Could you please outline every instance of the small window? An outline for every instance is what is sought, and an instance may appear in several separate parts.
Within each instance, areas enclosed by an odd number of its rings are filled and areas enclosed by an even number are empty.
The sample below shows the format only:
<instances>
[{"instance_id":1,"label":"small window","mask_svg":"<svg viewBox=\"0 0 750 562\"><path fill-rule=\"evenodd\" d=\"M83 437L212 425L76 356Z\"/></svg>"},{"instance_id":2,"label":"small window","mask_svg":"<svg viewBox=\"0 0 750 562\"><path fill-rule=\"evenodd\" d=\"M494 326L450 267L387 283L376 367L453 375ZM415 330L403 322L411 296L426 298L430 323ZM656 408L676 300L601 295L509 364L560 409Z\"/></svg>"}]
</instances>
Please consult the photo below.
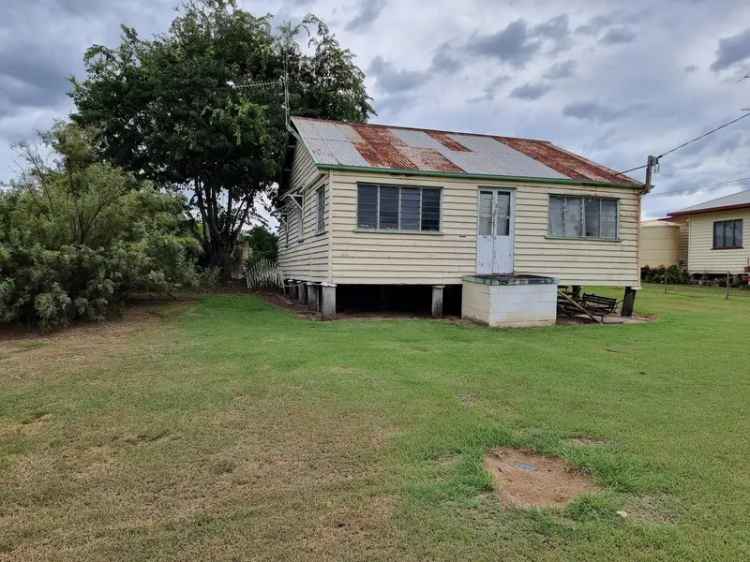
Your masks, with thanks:
<instances>
[{"instance_id":1,"label":"small window","mask_svg":"<svg viewBox=\"0 0 750 562\"><path fill-rule=\"evenodd\" d=\"M714 232L713 233L713 249L743 249L743 220L737 219L735 220L717 221L713 223Z\"/></svg>"},{"instance_id":2,"label":"small window","mask_svg":"<svg viewBox=\"0 0 750 562\"><path fill-rule=\"evenodd\" d=\"M321 186L316 192L317 210L317 225L316 232L321 233L325 231L325 221L326 201L325 186Z\"/></svg>"},{"instance_id":3,"label":"small window","mask_svg":"<svg viewBox=\"0 0 750 562\"><path fill-rule=\"evenodd\" d=\"M358 228L368 229L412 231L431 231L436 232L440 230L440 188L409 187L390 185L358 184L357 221Z\"/></svg>"},{"instance_id":4,"label":"small window","mask_svg":"<svg viewBox=\"0 0 750 562\"><path fill-rule=\"evenodd\" d=\"M591 197L551 195L549 201L549 214L548 231L551 236L569 238L586 238L610 240L616 240L618 236L618 203L616 199Z\"/></svg>"},{"instance_id":5,"label":"small window","mask_svg":"<svg viewBox=\"0 0 750 562\"><path fill-rule=\"evenodd\" d=\"M304 198L301 197L301 206L295 206L295 220L297 227L297 236L298 242L303 242L304 228L303 214L304 204Z\"/></svg>"}]
</instances>

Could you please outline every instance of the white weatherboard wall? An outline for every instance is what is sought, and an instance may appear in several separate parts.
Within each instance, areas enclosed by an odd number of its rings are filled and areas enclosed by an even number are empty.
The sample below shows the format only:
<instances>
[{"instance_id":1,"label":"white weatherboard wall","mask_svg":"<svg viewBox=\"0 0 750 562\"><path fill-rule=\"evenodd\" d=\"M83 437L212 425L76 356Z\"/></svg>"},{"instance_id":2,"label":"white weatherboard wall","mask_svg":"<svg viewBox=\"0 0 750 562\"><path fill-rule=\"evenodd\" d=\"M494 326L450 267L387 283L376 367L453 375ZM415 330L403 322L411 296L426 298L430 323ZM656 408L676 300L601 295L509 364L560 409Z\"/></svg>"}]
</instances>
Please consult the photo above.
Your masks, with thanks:
<instances>
[{"instance_id":1,"label":"white weatherboard wall","mask_svg":"<svg viewBox=\"0 0 750 562\"><path fill-rule=\"evenodd\" d=\"M486 324L492 327L524 327L543 326L555 324L557 304L557 284L495 285L465 281L462 290L462 317Z\"/></svg>"},{"instance_id":2,"label":"white weatherboard wall","mask_svg":"<svg viewBox=\"0 0 750 562\"><path fill-rule=\"evenodd\" d=\"M514 272L518 273L557 277L562 285L601 285L640 288L639 241L640 191L627 187L598 187L536 183L514 183L491 180L484 181L459 178L420 177L336 171L331 175L331 252L332 282L339 284L461 284L463 276L476 273L477 200L480 187L513 189L516 194L515 211ZM442 188L441 213L441 229L439 233L417 233L360 231L357 227L357 182ZM586 195L617 198L619 208L619 241L607 241L576 239L553 239L548 236L548 207L550 194Z\"/></svg>"},{"instance_id":3,"label":"white weatherboard wall","mask_svg":"<svg viewBox=\"0 0 750 562\"><path fill-rule=\"evenodd\" d=\"M689 232L688 265L690 273L703 273L722 274L726 273L737 274L744 273L746 268L750 263L750 209L734 210L697 214L689 217ZM713 225L715 221L733 220L736 219L743 219L743 238L744 248L713 250Z\"/></svg>"},{"instance_id":4,"label":"white weatherboard wall","mask_svg":"<svg viewBox=\"0 0 750 562\"><path fill-rule=\"evenodd\" d=\"M279 230L279 265L285 278L316 282L329 281L330 273L329 265L330 223L331 201L327 175L321 175L315 166L307 150L302 146L296 150L292 168L290 192L299 188L299 193L303 198L303 208L301 213L292 201L286 202L287 222L281 224ZM316 190L321 187L326 190L326 200L325 229L321 234L317 230L317 203Z\"/></svg>"}]
</instances>

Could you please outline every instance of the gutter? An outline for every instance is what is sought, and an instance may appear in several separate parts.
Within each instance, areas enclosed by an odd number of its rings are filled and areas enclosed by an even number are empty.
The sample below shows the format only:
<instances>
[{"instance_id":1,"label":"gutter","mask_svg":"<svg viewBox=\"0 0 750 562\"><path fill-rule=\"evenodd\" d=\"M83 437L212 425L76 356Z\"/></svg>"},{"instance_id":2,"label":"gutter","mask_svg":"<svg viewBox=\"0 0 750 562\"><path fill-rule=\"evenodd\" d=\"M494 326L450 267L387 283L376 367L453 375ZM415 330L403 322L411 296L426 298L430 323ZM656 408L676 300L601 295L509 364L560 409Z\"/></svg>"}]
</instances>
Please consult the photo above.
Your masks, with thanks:
<instances>
[{"instance_id":1,"label":"gutter","mask_svg":"<svg viewBox=\"0 0 750 562\"><path fill-rule=\"evenodd\" d=\"M730 205L720 207L716 207L689 211L678 211L673 213L669 213L667 218L670 219L676 217L682 217L700 214L703 214L743 209L750 209L750 204L746 203Z\"/></svg>"},{"instance_id":2,"label":"gutter","mask_svg":"<svg viewBox=\"0 0 750 562\"><path fill-rule=\"evenodd\" d=\"M566 185L600 187L611 187L644 190L644 184L629 184L606 182L591 180L580 180L556 178L542 178L485 174L470 174L453 172L427 171L408 169L380 168L361 166L337 165L316 163L316 167L321 170L375 174L384 174L404 176L431 177L477 180L495 180L518 183L539 183L557 185Z\"/></svg>"}]
</instances>

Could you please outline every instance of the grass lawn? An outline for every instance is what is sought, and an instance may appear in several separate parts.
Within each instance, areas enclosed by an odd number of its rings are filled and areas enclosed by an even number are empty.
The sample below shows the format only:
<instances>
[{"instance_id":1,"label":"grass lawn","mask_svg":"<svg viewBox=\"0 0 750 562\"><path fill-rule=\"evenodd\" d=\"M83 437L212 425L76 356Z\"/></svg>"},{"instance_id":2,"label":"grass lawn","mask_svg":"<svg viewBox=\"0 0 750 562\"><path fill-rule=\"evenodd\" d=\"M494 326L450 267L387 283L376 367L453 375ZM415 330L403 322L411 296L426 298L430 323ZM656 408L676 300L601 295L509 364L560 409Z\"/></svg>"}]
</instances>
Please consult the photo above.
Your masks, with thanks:
<instances>
[{"instance_id":1,"label":"grass lawn","mask_svg":"<svg viewBox=\"0 0 750 562\"><path fill-rule=\"evenodd\" d=\"M724 300L721 289L683 288L666 295L660 287L649 287L638 296L639 311L658 316L657 322L623 326L570 326L535 329L495 330L447 321L417 320L346 320L325 323L305 320L252 296L212 296L193 303L139 309L123 322L81 327L48 337L0 341L0 560L749 560L750 552L750 295ZM486 449L501 445L517 445L564 457L590 471L602 492L582 497L563 510L520 510L501 507L481 463ZM578 446L569 440L577 435L606 439L605 445Z\"/></svg>"}]
</instances>

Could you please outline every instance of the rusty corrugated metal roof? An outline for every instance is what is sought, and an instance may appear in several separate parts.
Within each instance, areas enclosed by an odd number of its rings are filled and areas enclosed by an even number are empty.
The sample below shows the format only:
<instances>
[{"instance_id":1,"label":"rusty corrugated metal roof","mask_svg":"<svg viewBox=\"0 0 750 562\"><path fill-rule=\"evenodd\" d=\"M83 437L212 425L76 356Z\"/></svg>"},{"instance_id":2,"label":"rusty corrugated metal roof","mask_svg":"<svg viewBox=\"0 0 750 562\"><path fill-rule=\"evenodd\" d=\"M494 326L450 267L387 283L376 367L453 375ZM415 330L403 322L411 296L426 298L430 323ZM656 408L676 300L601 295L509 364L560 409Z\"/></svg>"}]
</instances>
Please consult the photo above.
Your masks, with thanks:
<instances>
[{"instance_id":1,"label":"rusty corrugated metal roof","mask_svg":"<svg viewBox=\"0 0 750 562\"><path fill-rule=\"evenodd\" d=\"M547 179L562 179L612 183L637 186L641 184L610 169L554 145L549 141L370 124L349 123L293 116L292 121L317 165L345 166L458 174L508 176Z\"/></svg>"}]
</instances>

